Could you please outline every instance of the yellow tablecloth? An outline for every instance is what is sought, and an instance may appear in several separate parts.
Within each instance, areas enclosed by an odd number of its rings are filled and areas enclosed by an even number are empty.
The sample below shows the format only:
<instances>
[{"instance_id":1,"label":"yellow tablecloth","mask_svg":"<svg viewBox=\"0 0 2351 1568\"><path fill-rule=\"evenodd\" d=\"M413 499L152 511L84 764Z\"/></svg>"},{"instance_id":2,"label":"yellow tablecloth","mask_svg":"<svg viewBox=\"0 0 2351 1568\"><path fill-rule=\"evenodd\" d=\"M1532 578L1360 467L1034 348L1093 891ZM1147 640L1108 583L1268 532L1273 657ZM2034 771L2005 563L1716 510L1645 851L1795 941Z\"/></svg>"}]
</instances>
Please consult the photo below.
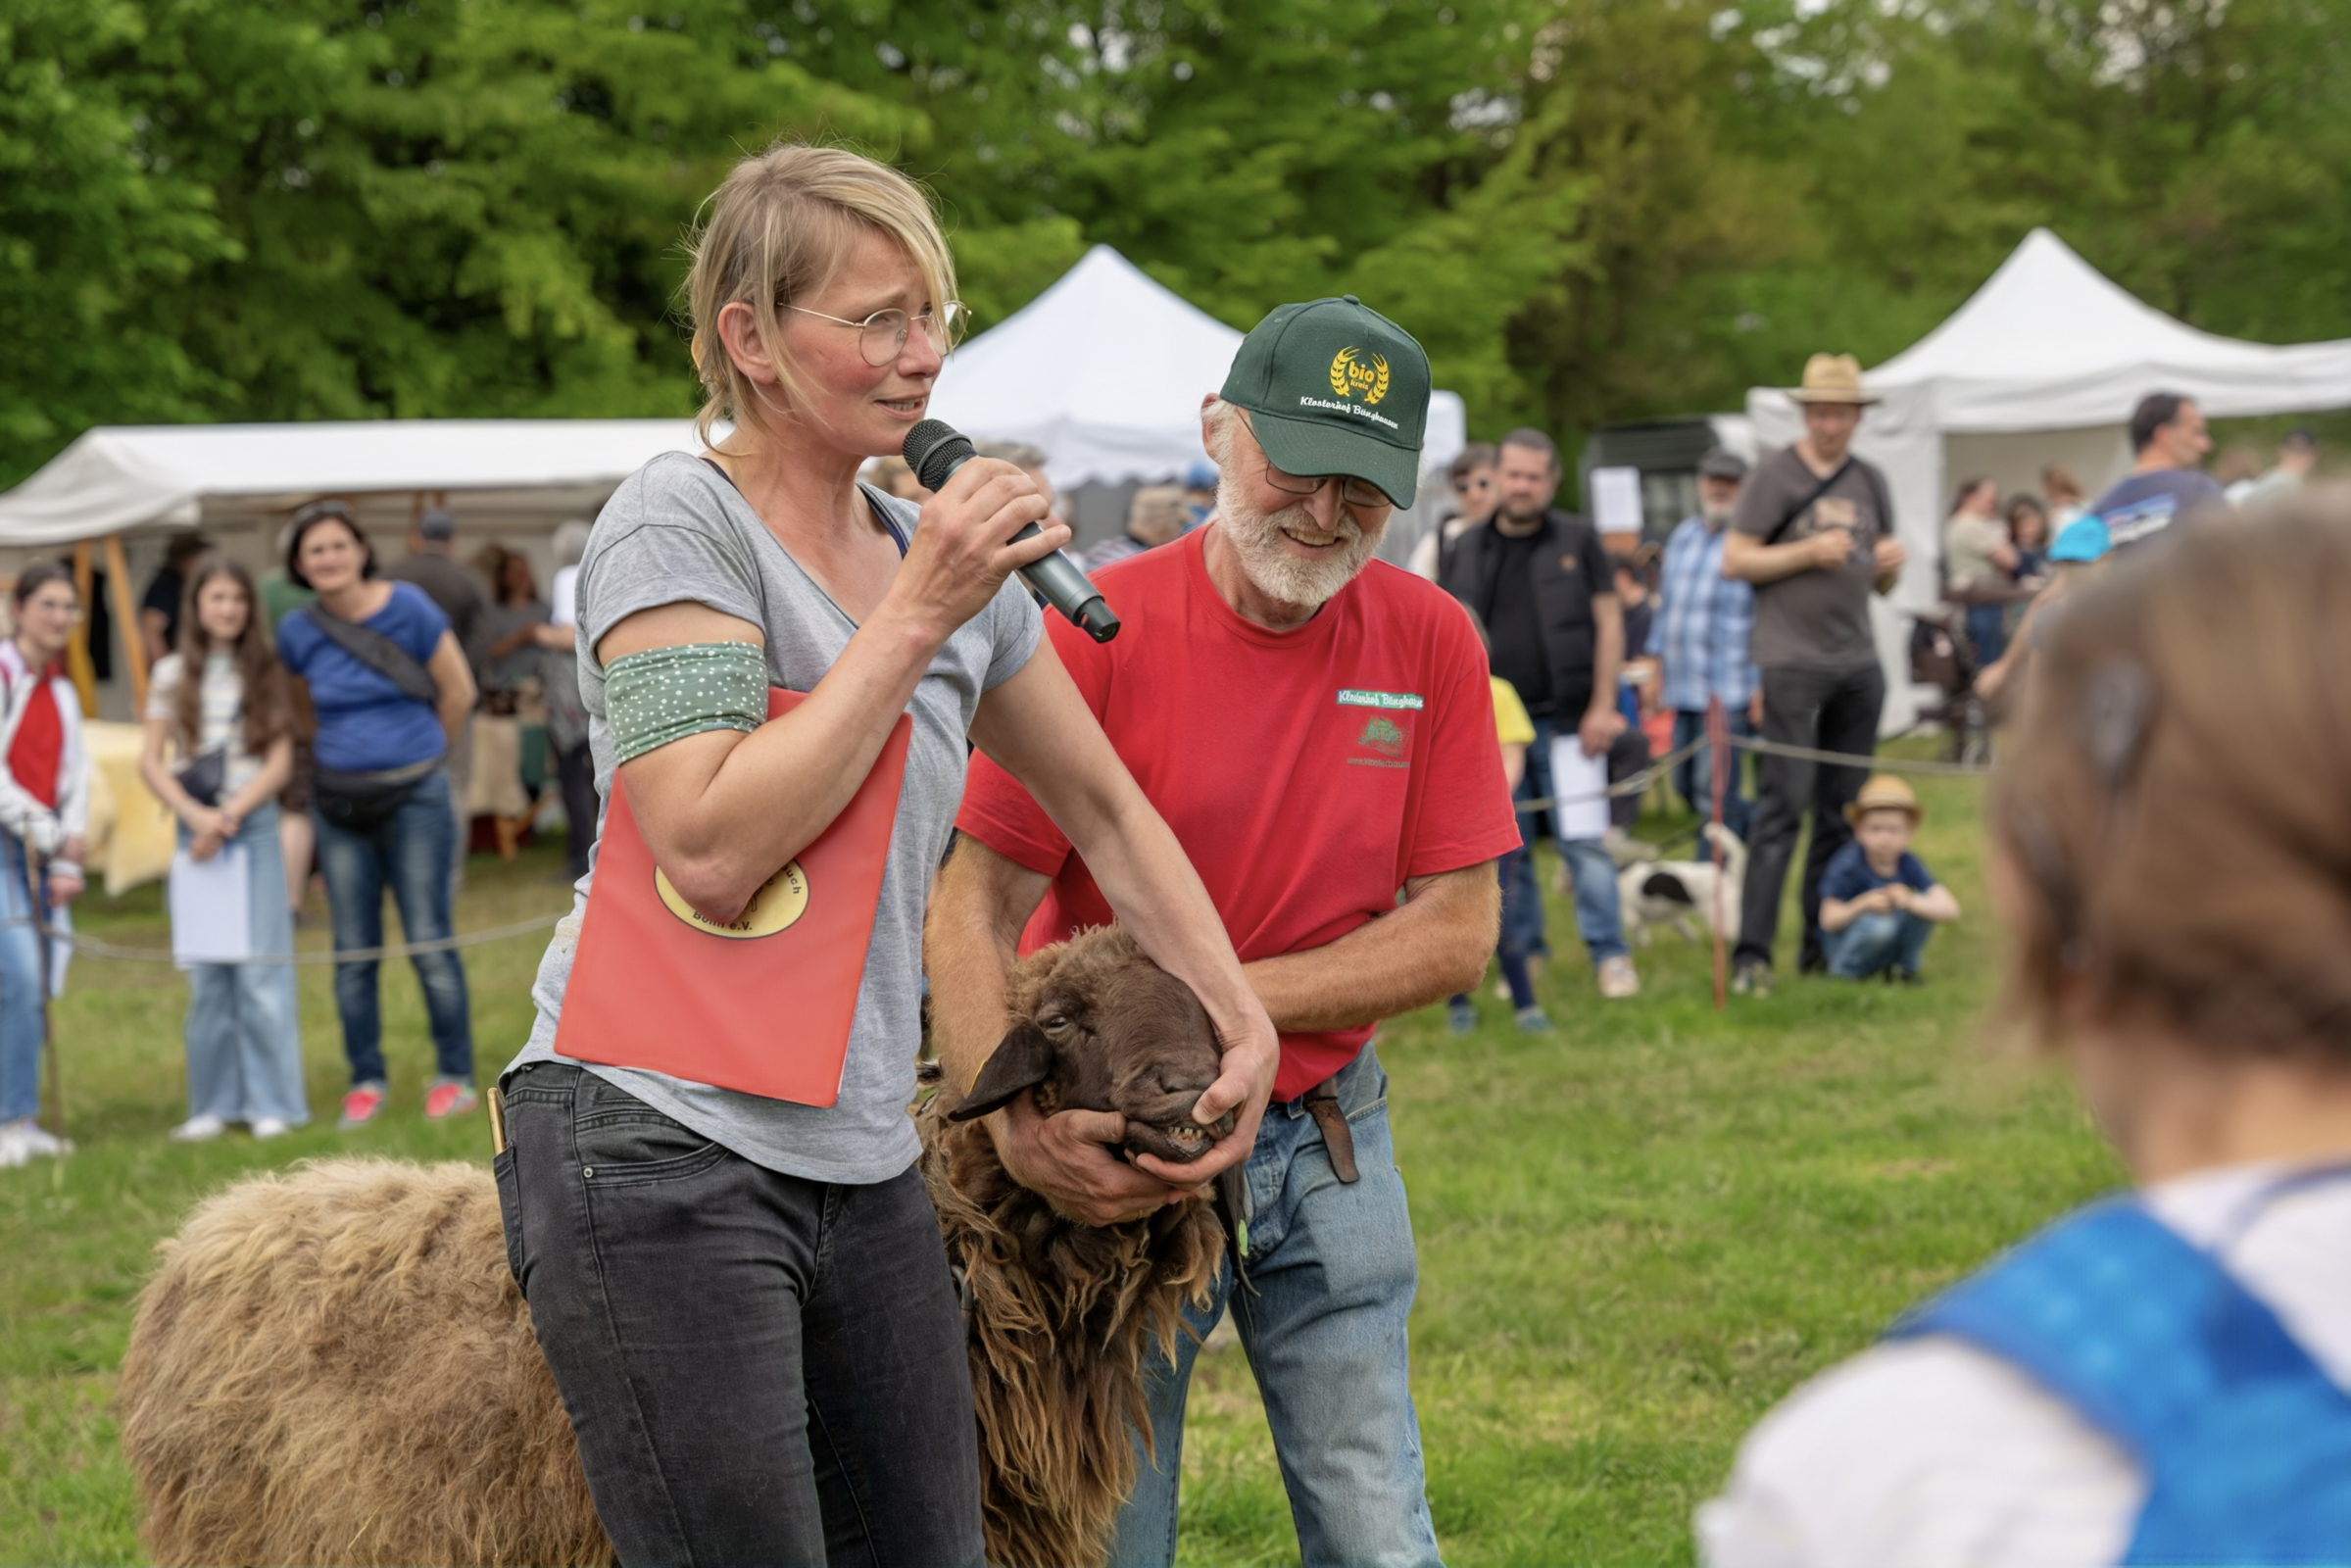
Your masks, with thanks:
<instances>
[{"instance_id":1,"label":"yellow tablecloth","mask_svg":"<svg viewBox=\"0 0 2351 1568\"><path fill-rule=\"evenodd\" d=\"M144 727L128 723L84 721L83 734L92 768L89 819L90 870L103 870L106 892L112 897L167 875L175 846L175 819L138 775Z\"/></svg>"}]
</instances>

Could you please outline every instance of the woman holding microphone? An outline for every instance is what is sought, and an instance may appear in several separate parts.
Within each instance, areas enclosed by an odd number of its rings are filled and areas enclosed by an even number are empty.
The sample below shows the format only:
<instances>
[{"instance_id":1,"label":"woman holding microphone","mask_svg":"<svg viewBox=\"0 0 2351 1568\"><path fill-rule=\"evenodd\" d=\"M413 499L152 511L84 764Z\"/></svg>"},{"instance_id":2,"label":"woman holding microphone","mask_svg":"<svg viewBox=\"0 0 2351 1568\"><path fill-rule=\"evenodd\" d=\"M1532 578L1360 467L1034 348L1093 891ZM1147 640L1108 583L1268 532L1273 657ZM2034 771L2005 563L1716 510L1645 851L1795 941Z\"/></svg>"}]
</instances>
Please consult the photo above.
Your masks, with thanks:
<instances>
[{"instance_id":1,"label":"woman holding microphone","mask_svg":"<svg viewBox=\"0 0 2351 1568\"><path fill-rule=\"evenodd\" d=\"M862 463L898 448L920 418L960 313L946 245L922 193L895 171L844 151L784 145L740 164L718 192L688 281L707 432L721 417L734 429L709 456L661 456L622 484L599 518L578 577L579 670L607 821L595 871L539 970L537 1027L502 1084L511 1146L497 1160L510 1254L576 1429L595 1502L623 1561L980 1563L982 1552L974 1426L956 1297L919 1173L912 1121L923 906L962 791L967 736L1030 787L1076 842L1118 913L1153 957L1196 989L1226 1043L1225 1070L1197 1114L1240 1110L1238 1130L1195 1167L1153 1169L1172 1182L1202 1183L1250 1148L1275 1068L1275 1036L1189 862L1108 748L1009 573L1067 540L1063 525L1006 544L1048 509L1035 484L1010 465L976 459L917 511L856 482ZM571 1009L677 984L619 950L572 966L607 910L646 892L619 880L623 831L639 833L661 881L703 929L741 932L747 907L852 807L893 750L902 714L910 724L870 921L855 911L862 952L806 986L854 988L855 1007L832 1102L799 1102L600 1057L592 1067L564 1054ZM750 941L713 943L711 993L727 994L726 964L756 962ZM735 1025L746 1040L789 1039L799 1019L764 1012ZM674 1062L680 1043L651 1028L644 1049ZM769 719L770 686L806 696Z\"/></svg>"}]
</instances>

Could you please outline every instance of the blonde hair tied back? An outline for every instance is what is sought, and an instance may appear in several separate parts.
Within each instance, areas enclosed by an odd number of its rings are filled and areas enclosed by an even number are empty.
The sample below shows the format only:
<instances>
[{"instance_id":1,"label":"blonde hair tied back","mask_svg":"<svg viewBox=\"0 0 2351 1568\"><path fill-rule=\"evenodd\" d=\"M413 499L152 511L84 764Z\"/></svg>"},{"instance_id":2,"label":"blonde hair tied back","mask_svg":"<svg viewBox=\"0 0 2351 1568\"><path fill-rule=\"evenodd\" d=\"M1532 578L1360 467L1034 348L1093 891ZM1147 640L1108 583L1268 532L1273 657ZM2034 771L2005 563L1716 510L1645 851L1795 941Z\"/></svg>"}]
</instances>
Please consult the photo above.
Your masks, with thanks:
<instances>
[{"instance_id":1,"label":"blonde hair tied back","mask_svg":"<svg viewBox=\"0 0 2351 1568\"><path fill-rule=\"evenodd\" d=\"M690 241L692 264L684 287L693 328L692 353L707 397L696 420L697 435L708 445L712 426L723 418L744 429L746 412L759 403L787 416L801 400L801 385L782 343L781 316L829 281L862 232L879 232L901 244L923 276L935 309L955 298L953 258L924 190L901 172L844 148L781 141L738 164L708 203L709 218ZM719 337L719 314L736 302L750 307L759 342L779 374L781 401L737 368Z\"/></svg>"}]
</instances>

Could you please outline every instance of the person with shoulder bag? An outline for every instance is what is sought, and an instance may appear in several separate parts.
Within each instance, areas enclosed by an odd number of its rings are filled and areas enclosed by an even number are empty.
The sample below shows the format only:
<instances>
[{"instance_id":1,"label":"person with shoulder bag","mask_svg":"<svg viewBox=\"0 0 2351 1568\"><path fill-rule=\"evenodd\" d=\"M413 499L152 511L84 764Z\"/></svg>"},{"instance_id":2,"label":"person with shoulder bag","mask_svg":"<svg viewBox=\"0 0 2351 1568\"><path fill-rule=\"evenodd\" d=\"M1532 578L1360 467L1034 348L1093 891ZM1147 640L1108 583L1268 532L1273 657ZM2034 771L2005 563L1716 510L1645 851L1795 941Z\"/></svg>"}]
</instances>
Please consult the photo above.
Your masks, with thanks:
<instances>
[{"instance_id":1,"label":"person with shoulder bag","mask_svg":"<svg viewBox=\"0 0 2351 1568\"><path fill-rule=\"evenodd\" d=\"M15 635L0 641L0 1167L71 1152L71 1143L36 1122L48 953L37 925L82 892L89 776L77 694L60 670L60 661L80 620L82 609L72 571L60 562L43 560L19 574L13 592Z\"/></svg>"},{"instance_id":2,"label":"person with shoulder bag","mask_svg":"<svg viewBox=\"0 0 2351 1568\"><path fill-rule=\"evenodd\" d=\"M347 505L331 500L311 503L296 514L285 560L289 578L318 593L318 603L287 612L278 626L277 647L287 669L304 682L317 724L312 808L338 953L378 948L383 941L382 899L388 885L410 944L445 939L453 934L451 864L455 824L445 761L452 739L474 707L476 685L447 617L419 588L379 578L372 550ZM438 1064L423 1108L431 1120L464 1113L476 1105L468 998L463 962L455 950L443 949L411 955L424 997ZM374 1120L389 1100L388 1076L382 1051L377 958L337 962L334 991L353 1077L339 1122L346 1130Z\"/></svg>"},{"instance_id":3,"label":"person with shoulder bag","mask_svg":"<svg viewBox=\"0 0 2351 1568\"><path fill-rule=\"evenodd\" d=\"M285 900L277 798L293 770L294 717L287 677L261 627L257 590L247 568L226 556L207 553L189 567L177 626L177 648L155 664L146 714L140 776L179 820L180 846L198 862L234 851L246 863L250 951L257 960L283 958L293 952L292 913ZM177 1142L217 1139L230 1123L244 1122L256 1139L273 1138L308 1122L294 969L282 960L190 965L190 1004L185 1027L190 1115L170 1134Z\"/></svg>"}]
</instances>

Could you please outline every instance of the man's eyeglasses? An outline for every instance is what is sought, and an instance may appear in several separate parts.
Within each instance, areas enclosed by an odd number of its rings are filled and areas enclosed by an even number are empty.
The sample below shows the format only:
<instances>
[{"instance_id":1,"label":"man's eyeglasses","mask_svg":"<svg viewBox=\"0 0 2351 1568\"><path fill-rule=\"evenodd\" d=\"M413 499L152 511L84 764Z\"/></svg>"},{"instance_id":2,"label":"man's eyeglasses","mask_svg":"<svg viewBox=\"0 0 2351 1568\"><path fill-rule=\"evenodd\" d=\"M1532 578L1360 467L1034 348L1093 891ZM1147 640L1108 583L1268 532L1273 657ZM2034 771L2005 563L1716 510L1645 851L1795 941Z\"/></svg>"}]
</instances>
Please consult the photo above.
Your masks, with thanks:
<instances>
[{"instance_id":1,"label":"man's eyeglasses","mask_svg":"<svg viewBox=\"0 0 2351 1568\"><path fill-rule=\"evenodd\" d=\"M1291 474L1273 466L1269 460L1266 466L1266 480L1276 489L1298 496L1314 496L1334 480L1341 480L1341 497L1347 506L1358 509L1390 508L1393 504L1385 494L1367 480L1337 475L1305 476Z\"/></svg>"},{"instance_id":2,"label":"man's eyeglasses","mask_svg":"<svg viewBox=\"0 0 2351 1568\"><path fill-rule=\"evenodd\" d=\"M790 310L859 330L859 354L870 367L880 368L893 364L902 354L913 325L919 322L931 347L942 356L952 351L968 325L969 312L959 301L951 301L935 309L928 307L911 319L906 311L894 308L876 312L859 321L843 318L804 307L788 306Z\"/></svg>"},{"instance_id":3,"label":"man's eyeglasses","mask_svg":"<svg viewBox=\"0 0 2351 1568\"><path fill-rule=\"evenodd\" d=\"M1265 458L1265 473L1267 481L1273 488L1294 495L1309 497L1317 494L1334 480L1340 480L1342 500L1349 507L1364 510L1376 508L1391 509L1393 504L1377 486L1364 479L1332 474L1309 476L1292 474L1276 466L1269 458ZM1250 432L1254 435L1253 421L1249 421ZM1263 456L1261 442L1258 453Z\"/></svg>"}]
</instances>

